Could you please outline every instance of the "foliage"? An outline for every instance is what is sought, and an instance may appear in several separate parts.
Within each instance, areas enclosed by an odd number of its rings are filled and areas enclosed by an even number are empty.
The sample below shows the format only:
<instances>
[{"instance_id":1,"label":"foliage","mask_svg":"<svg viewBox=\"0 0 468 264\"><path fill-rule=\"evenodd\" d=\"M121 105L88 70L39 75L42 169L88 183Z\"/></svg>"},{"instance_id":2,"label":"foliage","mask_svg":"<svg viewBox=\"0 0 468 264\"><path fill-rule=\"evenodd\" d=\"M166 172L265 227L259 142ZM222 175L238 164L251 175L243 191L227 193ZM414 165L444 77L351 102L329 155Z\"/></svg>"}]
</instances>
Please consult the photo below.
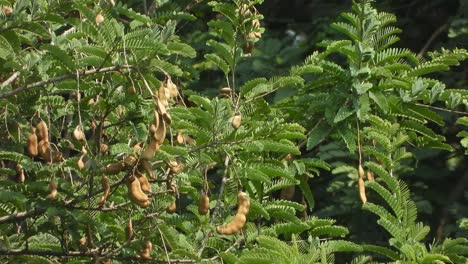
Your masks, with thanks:
<instances>
[{"instance_id":1,"label":"foliage","mask_svg":"<svg viewBox=\"0 0 468 264\"><path fill-rule=\"evenodd\" d=\"M213 1L199 4L210 14L206 34L183 35L178 31L184 24L197 19L189 4L185 9L175 3L161 1L157 9L139 8L121 1L0 1L0 49L1 71L0 102L2 115L0 153L0 231L0 259L32 263L75 263L100 262L129 263L133 261L204 263L314 263L392 261L399 263L467 263L468 240L462 236L426 244L430 228L417 220L417 205L401 175L412 173L411 161L416 151L423 149L454 150L439 129L445 125L444 117L433 106L450 111L468 106L468 93L462 89L449 89L435 74L452 68L468 57L465 49L441 49L420 57L407 49L395 47L400 29L393 26L397 16L376 10L371 0L353 3L351 12L342 13L342 19L329 26L343 37L337 40L323 40L318 47L302 64L292 66L288 74L259 76L246 81L237 74L256 56L255 47L265 31L260 22L263 18L257 8L263 0ZM364 210L375 214L388 242L353 240L353 230L341 219L335 220L323 215L326 210L317 207L317 197L312 181L330 170L340 182L343 175L349 176L348 184L335 188L347 189L353 204L359 204L355 188L358 184ZM240 232L231 235L216 233L216 226L232 221L239 191L247 192L251 201ZM219 95L209 96L198 89L190 89L202 75L214 72L217 79L209 88L218 90ZM131 186L136 182L143 188L143 178L149 181L150 191L142 194L145 198L136 197ZM211 198L208 215L201 214L198 202L204 192ZM33 133L39 135L39 155L33 155L29 149ZM468 149L468 135L463 131L458 133L461 145ZM38 123L47 124L49 136L41 136ZM466 116L456 119L460 125L468 125Z\"/></svg>"}]
</instances>

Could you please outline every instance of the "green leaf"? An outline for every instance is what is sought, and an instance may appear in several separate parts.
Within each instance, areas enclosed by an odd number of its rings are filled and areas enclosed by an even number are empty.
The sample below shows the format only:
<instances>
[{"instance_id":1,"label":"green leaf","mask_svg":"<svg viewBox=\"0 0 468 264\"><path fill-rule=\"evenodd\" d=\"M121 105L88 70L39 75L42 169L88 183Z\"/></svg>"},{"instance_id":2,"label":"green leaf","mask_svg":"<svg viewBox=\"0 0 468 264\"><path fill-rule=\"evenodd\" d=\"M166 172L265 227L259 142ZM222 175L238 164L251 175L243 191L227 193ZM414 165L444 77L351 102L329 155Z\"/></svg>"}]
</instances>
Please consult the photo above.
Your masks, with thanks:
<instances>
[{"instance_id":1,"label":"green leaf","mask_svg":"<svg viewBox=\"0 0 468 264\"><path fill-rule=\"evenodd\" d=\"M307 141L307 150L310 150L316 146L320 143L326 138L327 138L331 131L332 131L332 127L331 127L327 124L323 122L322 122L311 131Z\"/></svg>"}]
</instances>

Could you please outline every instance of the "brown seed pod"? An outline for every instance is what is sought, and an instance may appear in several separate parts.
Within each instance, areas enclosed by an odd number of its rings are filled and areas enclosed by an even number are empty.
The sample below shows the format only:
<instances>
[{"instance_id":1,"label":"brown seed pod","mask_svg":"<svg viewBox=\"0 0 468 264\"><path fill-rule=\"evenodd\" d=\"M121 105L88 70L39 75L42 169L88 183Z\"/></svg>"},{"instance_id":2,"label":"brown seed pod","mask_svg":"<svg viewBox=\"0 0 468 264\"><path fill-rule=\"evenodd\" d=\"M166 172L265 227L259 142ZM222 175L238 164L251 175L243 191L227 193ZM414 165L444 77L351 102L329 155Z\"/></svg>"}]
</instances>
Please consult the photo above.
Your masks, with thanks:
<instances>
[{"instance_id":1,"label":"brown seed pod","mask_svg":"<svg viewBox=\"0 0 468 264\"><path fill-rule=\"evenodd\" d=\"M103 263L104 264L112 264L113 262L111 261L113 260L108 258L104 260Z\"/></svg>"},{"instance_id":2,"label":"brown seed pod","mask_svg":"<svg viewBox=\"0 0 468 264\"><path fill-rule=\"evenodd\" d=\"M18 163L16 166L16 169L18 173L18 183L22 184L23 182L24 184L25 178L24 170L22 166L22 165Z\"/></svg>"},{"instance_id":3,"label":"brown seed pod","mask_svg":"<svg viewBox=\"0 0 468 264\"><path fill-rule=\"evenodd\" d=\"M57 189L57 185L55 181L53 180L52 179L49 183L49 193L46 197L47 200L54 200L56 197L58 193Z\"/></svg>"},{"instance_id":4,"label":"brown seed pod","mask_svg":"<svg viewBox=\"0 0 468 264\"><path fill-rule=\"evenodd\" d=\"M221 95L230 96L232 92L232 89L228 87L225 87L220 89L220 93Z\"/></svg>"},{"instance_id":5,"label":"brown seed pod","mask_svg":"<svg viewBox=\"0 0 468 264\"><path fill-rule=\"evenodd\" d=\"M8 15L12 14L13 10L11 7L7 6L3 6L2 9L4 14L8 16Z\"/></svg>"},{"instance_id":6,"label":"brown seed pod","mask_svg":"<svg viewBox=\"0 0 468 264\"><path fill-rule=\"evenodd\" d=\"M111 163L107 165L106 164L105 170L105 174L110 175L114 175L119 173L125 169L125 163L121 162L114 162L116 163Z\"/></svg>"},{"instance_id":7,"label":"brown seed pod","mask_svg":"<svg viewBox=\"0 0 468 264\"><path fill-rule=\"evenodd\" d=\"M108 154L108 150L109 148L107 144L101 143L100 146L100 153L104 155Z\"/></svg>"},{"instance_id":8,"label":"brown seed pod","mask_svg":"<svg viewBox=\"0 0 468 264\"><path fill-rule=\"evenodd\" d=\"M125 230L126 234L126 239L127 241L132 239L133 235L133 227L131 217L128 222Z\"/></svg>"},{"instance_id":9,"label":"brown seed pod","mask_svg":"<svg viewBox=\"0 0 468 264\"><path fill-rule=\"evenodd\" d=\"M83 159L84 155L81 155L77 163L77 165L80 170L84 168L85 168L85 162L84 164Z\"/></svg>"},{"instance_id":10,"label":"brown seed pod","mask_svg":"<svg viewBox=\"0 0 468 264\"><path fill-rule=\"evenodd\" d=\"M168 164L169 165L171 174L176 175L180 173L185 167L185 164L183 162L179 161L176 161L172 160L174 161L169 161Z\"/></svg>"},{"instance_id":11,"label":"brown seed pod","mask_svg":"<svg viewBox=\"0 0 468 264\"><path fill-rule=\"evenodd\" d=\"M363 169L362 165L359 165L358 170L358 174L359 178L362 178L363 179L365 175L364 169Z\"/></svg>"},{"instance_id":12,"label":"brown seed pod","mask_svg":"<svg viewBox=\"0 0 468 264\"><path fill-rule=\"evenodd\" d=\"M73 136L76 140L81 141L85 141L86 139L86 138L81 126L79 125L77 125L74 130L73 132Z\"/></svg>"},{"instance_id":13,"label":"brown seed pod","mask_svg":"<svg viewBox=\"0 0 468 264\"><path fill-rule=\"evenodd\" d=\"M170 94L168 87L166 85L166 81L162 83L161 84L158 90L158 98L160 103L166 107L170 105L169 104L167 99L169 98Z\"/></svg>"},{"instance_id":14,"label":"brown seed pod","mask_svg":"<svg viewBox=\"0 0 468 264\"><path fill-rule=\"evenodd\" d=\"M104 22L104 18L101 12L97 14L95 20L96 24L99 25Z\"/></svg>"},{"instance_id":15,"label":"brown seed pod","mask_svg":"<svg viewBox=\"0 0 468 264\"><path fill-rule=\"evenodd\" d=\"M370 181L374 181L375 180L374 175L375 174L371 171L369 169L367 172L367 179Z\"/></svg>"},{"instance_id":16,"label":"brown seed pod","mask_svg":"<svg viewBox=\"0 0 468 264\"><path fill-rule=\"evenodd\" d=\"M174 84L170 78L169 77L166 81L166 87L168 88L169 92L169 98L173 98L177 97L178 93L178 89L176 85Z\"/></svg>"},{"instance_id":17,"label":"brown seed pod","mask_svg":"<svg viewBox=\"0 0 468 264\"><path fill-rule=\"evenodd\" d=\"M176 140L178 144L183 144L185 142L184 137L180 132L177 132Z\"/></svg>"},{"instance_id":18,"label":"brown seed pod","mask_svg":"<svg viewBox=\"0 0 468 264\"><path fill-rule=\"evenodd\" d=\"M165 122L162 117L161 115L159 118L159 122L153 135L154 139L160 145L162 145L165 139L166 135L166 126Z\"/></svg>"},{"instance_id":19,"label":"brown seed pod","mask_svg":"<svg viewBox=\"0 0 468 264\"><path fill-rule=\"evenodd\" d=\"M166 209L166 212L170 214L172 214L176 212L177 206L175 201L169 205Z\"/></svg>"},{"instance_id":20,"label":"brown seed pod","mask_svg":"<svg viewBox=\"0 0 468 264\"><path fill-rule=\"evenodd\" d=\"M238 129L241 125L241 115L237 114L231 118L231 124L233 128Z\"/></svg>"},{"instance_id":21,"label":"brown seed pod","mask_svg":"<svg viewBox=\"0 0 468 264\"><path fill-rule=\"evenodd\" d=\"M138 171L141 172L146 172L148 176L152 179L156 179L156 176L153 170L152 165L148 160L142 159L141 159L138 167Z\"/></svg>"},{"instance_id":22,"label":"brown seed pod","mask_svg":"<svg viewBox=\"0 0 468 264\"><path fill-rule=\"evenodd\" d=\"M141 258L146 259L150 259L151 257L152 248L152 244L149 240L147 241L146 241L142 250L140 254Z\"/></svg>"},{"instance_id":23,"label":"brown seed pod","mask_svg":"<svg viewBox=\"0 0 468 264\"><path fill-rule=\"evenodd\" d=\"M295 192L295 186L289 186L287 187L282 189L280 195L280 199L287 200L292 200L294 198Z\"/></svg>"},{"instance_id":24,"label":"brown seed pod","mask_svg":"<svg viewBox=\"0 0 468 264\"><path fill-rule=\"evenodd\" d=\"M36 157L38 154L38 138L35 131L36 129L33 127L31 127L31 135L28 136L27 141L27 148L28 154L32 157Z\"/></svg>"},{"instance_id":25,"label":"brown seed pod","mask_svg":"<svg viewBox=\"0 0 468 264\"><path fill-rule=\"evenodd\" d=\"M198 204L198 211L200 215L204 215L207 214L210 208L210 204L209 198L205 192L203 190L200 194L200 196Z\"/></svg>"},{"instance_id":26,"label":"brown seed pod","mask_svg":"<svg viewBox=\"0 0 468 264\"><path fill-rule=\"evenodd\" d=\"M123 161L125 165L126 166L130 168L131 167L132 167L136 166L137 162L138 161L136 157L129 155L130 156L126 156Z\"/></svg>"},{"instance_id":27,"label":"brown seed pod","mask_svg":"<svg viewBox=\"0 0 468 264\"><path fill-rule=\"evenodd\" d=\"M160 145L156 140L152 139L150 139L149 143L146 145L141 155L142 158L147 160L151 160L155 155L160 146Z\"/></svg>"},{"instance_id":28,"label":"brown seed pod","mask_svg":"<svg viewBox=\"0 0 468 264\"><path fill-rule=\"evenodd\" d=\"M49 140L48 131L48 127L46 123L42 120L36 125L36 132L38 139L39 140L43 140L46 142L50 141Z\"/></svg>"},{"instance_id":29,"label":"brown seed pod","mask_svg":"<svg viewBox=\"0 0 468 264\"><path fill-rule=\"evenodd\" d=\"M166 112L162 114L162 116L163 120L168 124L166 125L170 125L172 123L172 119L169 113Z\"/></svg>"},{"instance_id":30,"label":"brown seed pod","mask_svg":"<svg viewBox=\"0 0 468 264\"><path fill-rule=\"evenodd\" d=\"M142 191L140 181L139 181L133 176L131 176L128 180L127 185L128 189L128 193L131 199L137 203L144 203L149 200L147 195Z\"/></svg>"},{"instance_id":31,"label":"brown seed pod","mask_svg":"<svg viewBox=\"0 0 468 264\"><path fill-rule=\"evenodd\" d=\"M363 179L361 178L359 178L358 181L359 192L362 203L365 204L367 201L367 199L365 191L365 184Z\"/></svg>"},{"instance_id":32,"label":"brown seed pod","mask_svg":"<svg viewBox=\"0 0 468 264\"><path fill-rule=\"evenodd\" d=\"M141 189L144 192L149 193L147 192L151 193L151 186L147 178L137 170L135 170L134 176L137 178L140 183Z\"/></svg>"},{"instance_id":33,"label":"brown seed pod","mask_svg":"<svg viewBox=\"0 0 468 264\"><path fill-rule=\"evenodd\" d=\"M113 0L108 0L109 3L111 7L114 7L115 5L115 1Z\"/></svg>"},{"instance_id":34,"label":"brown seed pod","mask_svg":"<svg viewBox=\"0 0 468 264\"><path fill-rule=\"evenodd\" d=\"M239 232L242 229L246 222L246 215L248 214L250 207L250 199L247 193L243 192L239 192L238 195L238 207L237 212L233 219L228 224L222 225L216 227L216 230L219 234L228 235Z\"/></svg>"},{"instance_id":35,"label":"brown seed pod","mask_svg":"<svg viewBox=\"0 0 468 264\"><path fill-rule=\"evenodd\" d=\"M102 195L100 199L97 203L97 204L101 206L104 204L108 197L110 193L110 186L108 178L104 175L103 174L101 181L102 188L104 189L103 195Z\"/></svg>"}]
</instances>

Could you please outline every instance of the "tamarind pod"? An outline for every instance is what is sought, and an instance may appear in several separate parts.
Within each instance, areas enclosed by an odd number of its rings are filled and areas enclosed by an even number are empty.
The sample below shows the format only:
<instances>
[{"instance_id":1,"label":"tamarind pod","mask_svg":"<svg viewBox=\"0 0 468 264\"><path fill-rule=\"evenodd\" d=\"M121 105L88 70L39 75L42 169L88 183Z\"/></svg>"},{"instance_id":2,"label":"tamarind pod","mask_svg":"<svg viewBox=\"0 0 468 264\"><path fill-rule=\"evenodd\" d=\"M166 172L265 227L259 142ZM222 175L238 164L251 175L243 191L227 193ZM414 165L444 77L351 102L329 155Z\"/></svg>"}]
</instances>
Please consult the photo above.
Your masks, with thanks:
<instances>
[{"instance_id":1,"label":"tamarind pod","mask_svg":"<svg viewBox=\"0 0 468 264\"><path fill-rule=\"evenodd\" d=\"M167 99L169 96L169 92L166 86L166 81L162 83L161 84L158 90L158 98L161 103L165 106L167 106L169 105Z\"/></svg>"},{"instance_id":2,"label":"tamarind pod","mask_svg":"<svg viewBox=\"0 0 468 264\"><path fill-rule=\"evenodd\" d=\"M90 249L94 248L94 244L92 236L92 232L91 225L87 225L87 247Z\"/></svg>"},{"instance_id":3,"label":"tamarind pod","mask_svg":"<svg viewBox=\"0 0 468 264\"><path fill-rule=\"evenodd\" d=\"M160 119L160 120L155 132L154 131L153 137L159 145L162 145L165 139L166 135L166 126L164 120Z\"/></svg>"},{"instance_id":4,"label":"tamarind pod","mask_svg":"<svg viewBox=\"0 0 468 264\"><path fill-rule=\"evenodd\" d=\"M109 3L111 7L114 7L115 5L115 1L113 0L109 0Z\"/></svg>"},{"instance_id":5,"label":"tamarind pod","mask_svg":"<svg viewBox=\"0 0 468 264\"><path fill-rule=\"evenodd\" d=\"M232 92L232 89L228 87L224 87L220 89L220 93L221 95L230 96Z\"/></svg>"},{"instance_id":6,"label":"tamarind pod","mask_svg":"<svg viewBox=\"0 0 468 264\"><path fill-rule=\"evenodd\" d=\"M44 140L47 142L49 141L48 130L47 124L42 120L36 125L36 129L37 135L39 140Z\"/></svg>"},{"instance_id":7,"label":"tamarind pod","mask_svg":"<svg viewBox=\"0 0 468 264\"><path fill-rule=\"evenodd\" d=\"M141 141L140 143L136 143L133 147L133 150L135 154L139 154L140 153L142 149L141 146Z\"/></svg>"},{"instance_id":8,"label":"tamarind pod","mask_svg":"<svg viewBox=\"0 0 468 264\"><path fill-rule=\"evenodd\" d=\"M151 257L152 248L152 244L149 240L147 241L146 241L142 250L140 254L141 258L146 259L150 259Z\"/></svg>"},{"instance_id":9,"label":"tamarind pod","mask_svg":"<svg viewBox=\"0 0 468 264\"><path fill-rule=\"evenodd\" d=\"M209 198L205 192L201 192L198 204L198 211L200 215L204 215L208 213L209 209L210 209Z\"/></svg>"},{"instance_id":10,"label":"tamarind pod","mask_svg":"<svg viewBox=\"0 0 468 264\"><path fill-rule=\"evenodd\" d=\"M167 207L166 210L167 213L172 214L176 212L177 206L175 201Z\"/></svg>"},{"instance_id":11,"label":"tamarind pod","mask_svg":"<svg viewBox=\"0 0 468 264\"><path fill-rule=\"evenodd\" d=\"M7 6L3 6L2 9L4 13L4 14L8 16L8 15L12 14L13 10L11 7Z\"/></svg>"},{"instance_id":12,"label":"tamarind pod","mask_svg":"<svg viewBox=\"0 0 468 264\"><path fill-rule=\"evenodd\" d=\"M166 82L166 85L168 89L169 93L169 98L173 98L177 97L178 93L178 89L176 85L174 84L170 78L168 78Z\"/></svg>"},{"instance_id":13,"label":"tamarind pod","mask_svg":"<svg viewBox=\"0 0 468 264\"><path fill-rule=\"evenodd\" d=\"M172 119L169 113L166 112L162 114L162 116L163 120L168 124L166 125L170 125L172 123Z\"/></svg>"},{"instance_id":14,"label":"tamarind pod","mask_svg":"<svg viewBox=\"0 0 468 264\"><path fill-rule=\"evenodd\" d=\"M145 208L149 206L150 204L151 206L151 202L152 201L148 200L144 202L140 202L136 201L134 202L142 208Z\"/></svg>"},{"instance_id":15,"label":"tamarind pod","mask_svg":"<svg viewBox=\"0 0 468 264\"><path fill-rule=\"evenodd\" d=\"M160 146L160 144L156 141L154 139L150 139L150 141L145 147L141 155L142 158L148 160L152 159L155 155Z\"/></svg>"},{"instance_id":16,"label":"tamarind pod","mask_svg":"<svg viewBox=\"0 0 468 264\"><path fill-rule=\"evenodd\" d=\"M169 161L168 165L169 165L171 173L174 175L178 174L185 168L185 164L183 162L179 161Z\"/></svg>"},{"instance_id":17,"label":"tamarind pod","mask_svg":"<svg viewBox=\"0 0 468 264\"><path fill-rule=\"evenodd\" d=\"M23 182L24 184L25 178L24 170L22 166L22 165L18 163L16 166L16 168L19 174L18 177L18 182L22 184Z\"/></svg>"},{"instance_id":18,"label":"tamarind pod","mask_svg":"<svg viewBox=\"0 0 468 264\"><path fill-rule=\"evenodd\" d=\"M38 154L38 138L35 132L36 129L33 127L31 127L31 134L27 139L27 148L28 154L32 157L36 157Z\"/></svg>"},{"instance_id":19,"label":"tamarind pod","mask_svg":"<svg viewBox=\"0 0 468 264\"><path fill-rule=\"evenodd\" d=\"M84 161L83 163L83 159L84 155L81 155L77 163L79 169L83 169L85 166Z\"/></svg>"},{"instance_id":20,"label":"tamarind pod","mask_svg":"<svg viewBox=\"0 0 468 264\"><path fill-rule=\"evenodd\" d=\"M128 222L125 230L126 234L126 239L127 241L132 239L133 235L133 227L131 217Z\"/></svg>"},{"instance_id":21,"label":"tamarind pod","mask_svg":"<svg viewBox=\"0 0 468 264\"><path fill-rule=\"evenodd\" d=\"M108 259L110 258L106 259L105 259L103 263L104 264L112 264L112 259Z\"/></svg>"},{"instance_id":22,"label":"tamarind pod","mask_svg":"<svg viewBox=\"0 0 468 264\"><path fill-rule=\"evenodd\" d=\"M97 14L95 20L96 24L99 25L104 22L104 18L102 14L101 13L101 12Z\"/></svg>"},{"instance_id":23,"label":"tamarind pod","mask_svg":"<svg viewBox=\"0 0 468 264\"><path fill-rule=\"evenodd\" d=\"M358 181L359 192L362 203L365 204L367 201L367 199L365 191L365 184L363 179L361 178L359 178Z\"/></svg>"},{"instance_id":24,"label":"tamarind pod","mask_svg":"<svg viewBox=\"0 0 468 264\"><path fill-rule=\"evenodd\" d=\"M117 174L125 169L125 163L121 162L117 162L115 163L111 163L105 166L105 173L108 175L112 175Z\"/></svg>"},{"instance_id":25,"label":"tamarind pod","mask_svg":"<svg viewBox=\"0 0 468 264\"><path fill-rule=\"evenodd\" d=\"M106 175L103 175L101 179L101 183L104 190L103 194L100 199L97 203L101 206L104 204L108 197L110 192L110 186L109 181Z\"/></svg>"},{"instance_id":26,"label":"tamarind pod","mask_svg":"<svg viewBox=\"0 0 468 264\"><path fill-rule=\"evenodd\" d=\"M250 207L250 199L247 193L243 192L239 192L238 195L238 207L237 212L233 219L228 223L224 225L216 226L216 230L219 234L228 235L239 232L242 229L246 222L246 215L248 214Z\"/></svg>"},{"instance_id":27,"label":"tamarind pod","mask_svg":"<svg viewBox=\"0 0 468 264\"><path fill-rule=\"evenodd\" d=\"M294 198L295 192L295 186L289 186L282 189L280 195L280 199L287 200L292 200Z\"/></svg>"},{"instance_id":28,"label":"tamarind pod","mask_svg":"<svg viewBox=\"0 0 468 264\"><path fill-rule=\"evenodd\" d=\"M129 155L130 156L126 156L123 161L125 165L125 166L130 167L134 167L137 163L137 158L133 156Z\"/></svg>"},{"instance_id":29,"label":"tamarind pod","mask_svg":"<svg viewBox=\"0 0 468 264\"><path fill-rule=\"evenodd\" d=\"M77 125L74 130L73 132L73 136L76 140L81 141L85 141L86 139L86 138L81 126L79 125Z\"/></svg>"},{"instance_id":30,"label":"tamarind pod","mask_svg":"<svg viewBox=\"0 0 468 264\"><path fill-rule=\"evenodd\" d=\"M56 197L58 193L57 189L57 185L55 181L53 180L52 179L49 183L49 193L46 197L47 200L54 200Z\"/></svg>"},{"instance_id":31,"label":"tamarind pod","mask_svg":"<svg viewBox=\"0 0 468 264\"><path fill-rule=\"evenodd\" d=\"M148 201L148 196L142 191L140 182L133 176L131 176L128 181L127 183L128 191L130 198L134 201L138 203L143 203L147 201Z\"/></svg>"},{"instance_id":32,"label":"tamarind pod","mask_svg":"<svg viewBox=\"0 0 468 264\"><path fill-rule=\"evenodd\" d=\"M374 175L375 174L371 171L369 169L367 172L367 179L370 181L374 181L375 180Z\"/></svg>"},{"instance_id":33,"label":"tamarind pod","mask_svg":"<svg viewBox=\"0 0 468 264\"><path fill-rule=\"evenodd\" d=\"M358 174L359 178L362 178L363 179L365 175L364 169L363 168L361 164L359 164L358 169Z\"/></svg>"},{"instance_id":34,"label":"tamarind pod","mask_svg":"<svg viewBox=\"0 0 468 264\"><path fill-rule=\"evenodd\" d=\"M143 158L140 162L138 169L140 171L145 171L150 178L152 179L156 179L156 176L154 172L151 164L148 160L144 159Z\"/></svg>"},{"instance_id":35,"label":"tamarind pod","mask_svg":"<svg viewBox=\"0 0 468 264\"><path fill-rule=\"evenodd\" d=\"M177 134L176 139L177 143L182 144L185 142L184 137L180 132L177 132Z\"/></svg>"},{"instance_id":36,"label":"tamarind pod","mask_svg":"<svg viewBox=\"0 0 468 264\"><path fill-rule=\"evenodd\" d=\"M100 153L104 155L108 153L108 150L109 148L107 144L101 143L100 146Z\"/></svg>"},{"instance_id":37,"label":"tamarind pod","mask_svg":"<svg viewBox=\"0 0 468 264\"><path fill-rule=\"evenodd\" d=\"M154 110L153 113L153 123L152 123L154 126L152 131L150 126L150 131L154 134L156 132L156 128L159 126L160 120L160 115L157 110Z\"/></svg>"},{"instance_id":38,"label":"tamarind pod","mask_svg":"<svg viewBox=\"0 0 468 264\"><path fill-rule=\"evenodd\" d=\"M233 116L230 121L232 126L234 129L238 129L240 127L241 123L241 115L240 115L236 114L238 115Z\"/></svg>"},{"instance_id":39,"label":"tamarind pod","mask_svg":"<svg viewBox=\"0 0 468 264\"><path fill-rule=\"evenodd\" d=\"M138 180L139 181L141 186L141 190L144 192L151 192L151 187L147 178L142 174L137 171L139 170L136 170L134 174L134 175Z\"/></svg>"}]
</instances>

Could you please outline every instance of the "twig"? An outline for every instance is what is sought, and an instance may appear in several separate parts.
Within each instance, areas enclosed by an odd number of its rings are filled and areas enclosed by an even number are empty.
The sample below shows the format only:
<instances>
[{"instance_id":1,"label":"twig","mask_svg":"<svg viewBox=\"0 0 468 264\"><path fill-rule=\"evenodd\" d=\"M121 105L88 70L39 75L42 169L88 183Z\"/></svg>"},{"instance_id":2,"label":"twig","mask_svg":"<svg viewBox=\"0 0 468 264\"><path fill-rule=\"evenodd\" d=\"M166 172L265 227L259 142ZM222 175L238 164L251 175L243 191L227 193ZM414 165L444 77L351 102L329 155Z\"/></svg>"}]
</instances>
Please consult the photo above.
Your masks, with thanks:
<instances>
[{"instance_id":1,"label":"twig","mask_svg":"<svg viewBox=\"0 0 468 264\"><path fill-rule=\"evenodd\" d=\"M417 55L418 58L421 58L432 43L438 36L448 28L448 24L445 24L436 29L427 41L423 47L419 52Z\"/></svg>"},{"instance_id":2,"label":"twig","mask_svg":"<svg viewBox=\"0 0 468 264\"><path fill-rule=\"evenodd\" d=\"M421 106L423 107L430 108L442 111L453 113L464 115L468 115L468 112L465 112L453 110L439 107L432 106L418 103L415 103L415 105Z\"/></svg>"},{"instance_id":3,"label":"twig","mask_svg":"<svg viewBox=\"0 0 468 264\"><path fill-rule=\"evenodd\" d=\"M20 77L20 72L18 72L20 71L16 72L12 75L0 85L0 88L3 88L7 86L13 82L19 75Z\"/></svg>"},{"instance_id":4,"label":"twig","mask_svg":"<svg viewBox=\"0 0 468 264\"><path fill-rule=\"evenodd\" d=\"M16 222L27 218L40 215L46 212L46 209L40 208L34 208L36 209L29 210L29 211L17 213L1 217L0 218L0 224L12 222Z\"/></svg>"},{"instance_id":5,"label":"twig","mask_svg":"<svg viewBox=\"0 0 468 264\"><path fill-rule=\"evenodd\" d=\"M67 74L49 79L40 81L33 83L27 85L10 91L5 92L0 94L0 99L6 98L22 92L30 90L37 87L40 87L47 84L54 83L67 79L73 78L77 77L75 73ZM118 71L122 69L126 69L135 68L135 66L129 65L121 65L119 66L113 66L99 69L87 70L81 73L82 76L115 71Z\"/></svg>"}]
</instances>

